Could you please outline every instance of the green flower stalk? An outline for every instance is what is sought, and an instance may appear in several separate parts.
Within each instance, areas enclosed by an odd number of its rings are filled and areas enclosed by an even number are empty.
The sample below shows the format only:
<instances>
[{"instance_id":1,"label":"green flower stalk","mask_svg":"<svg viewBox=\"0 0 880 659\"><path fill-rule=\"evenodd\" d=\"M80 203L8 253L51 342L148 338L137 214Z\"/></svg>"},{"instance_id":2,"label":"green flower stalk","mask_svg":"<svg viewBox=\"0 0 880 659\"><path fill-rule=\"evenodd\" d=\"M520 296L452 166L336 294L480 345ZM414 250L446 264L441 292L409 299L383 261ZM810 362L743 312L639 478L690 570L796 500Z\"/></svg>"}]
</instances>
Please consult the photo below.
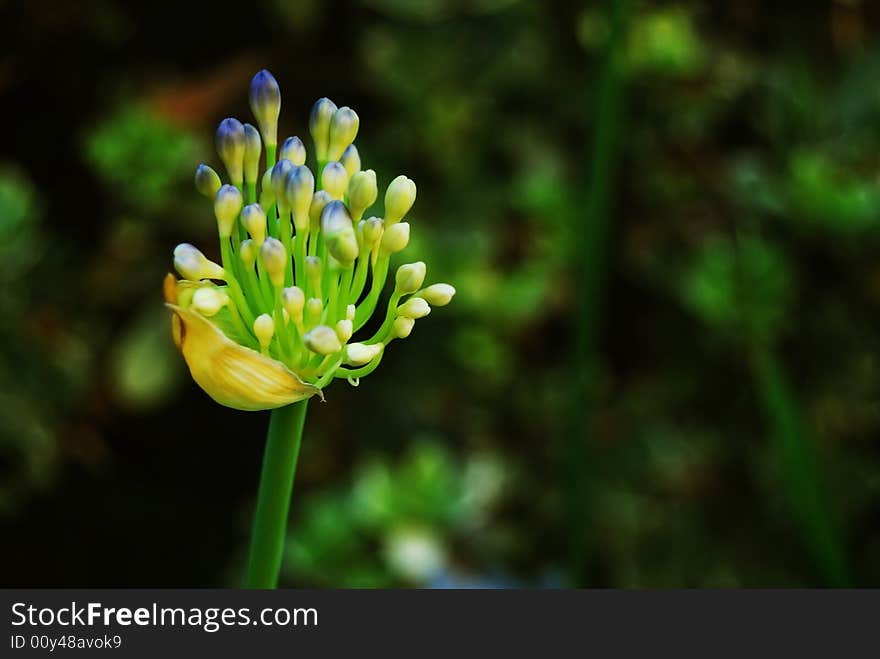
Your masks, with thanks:
<instances>
[{"instance_id":1,"label":"green flower stalk","mask_svg":"<svg viewBox=\"0 0 880 659\"><path fill-rule=\"evenodd\" d=\"M174 265L181 278L168 274L164 288L167 305L172 311L172 333L196 383L218 403L239 410L272 410L246 580L250 587L274 587L277 581L290 496L307 403L338 378L355 385L377 368L390 342L408 337L416 321L451 301L456 289L446 283L423 286L427 267L421 262L401 265L394 276L394 288L377 331L359 336L375 312L390 272L392 258L408 245L411 225L404 221L416 198L416 185L403 175L393 180L385 192L385 217L363 218L379 197L375 171L361 169L361 157L353 142L360 128L355 111L321 98L312 109L309 128L315 143L315 169L308 168L305 144L297 137L286 138L278 149L277 126L281 103L279 86L269 71L260 71L251 82L250 102L259 130L232 117L222 120L216 134L216 147L226 173L226 182L207 164L198 165L195 176L196 190L213 201L220 243L221 264L212 261L191 244L179 244L174 251Z\"/></svg>"}]
</instances>

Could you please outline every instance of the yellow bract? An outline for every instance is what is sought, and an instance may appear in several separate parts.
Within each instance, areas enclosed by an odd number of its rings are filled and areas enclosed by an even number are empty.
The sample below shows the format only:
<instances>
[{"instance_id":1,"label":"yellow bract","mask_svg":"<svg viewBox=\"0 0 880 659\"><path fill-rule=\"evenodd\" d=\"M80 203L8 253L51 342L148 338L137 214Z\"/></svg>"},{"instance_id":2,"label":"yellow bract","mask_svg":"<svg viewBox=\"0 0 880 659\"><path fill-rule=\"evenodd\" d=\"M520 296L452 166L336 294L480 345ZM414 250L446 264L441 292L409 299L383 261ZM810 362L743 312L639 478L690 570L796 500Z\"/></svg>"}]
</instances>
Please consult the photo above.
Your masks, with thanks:
<instances>
[{"instance_id":1,"label":"yellow bract","mask_svg":"<svg viewBox=\"0 0 880 659\"><path fill-rule=\"evenodd\" d=\"M194 311L170 303L166 305L175 313L175 337L194 380L215 401L230 408L247 411L252 411L278 408L310 397L317 394L322 396L320 389L304 382L282 363L232 341L218 328L208 320Z\"/></svg>"}]
</instances>

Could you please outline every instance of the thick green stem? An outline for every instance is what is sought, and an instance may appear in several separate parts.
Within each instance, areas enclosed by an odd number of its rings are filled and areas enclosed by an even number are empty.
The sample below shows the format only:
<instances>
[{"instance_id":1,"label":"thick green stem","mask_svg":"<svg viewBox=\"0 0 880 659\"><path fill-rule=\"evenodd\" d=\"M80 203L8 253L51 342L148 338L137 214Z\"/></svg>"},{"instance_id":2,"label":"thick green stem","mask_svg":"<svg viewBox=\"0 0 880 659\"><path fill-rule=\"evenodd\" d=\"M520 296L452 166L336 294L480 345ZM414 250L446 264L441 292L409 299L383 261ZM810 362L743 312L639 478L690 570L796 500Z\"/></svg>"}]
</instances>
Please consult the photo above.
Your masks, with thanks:
<instances>
[{"instance_id":1,"label":"thick green stem","mask_svg":"<svg viewBox=\"0 0 880 659\"><path fill-rule=\"evenodd\" d=\"M282 561L290 501L306 413L308 400L304 400L288 406L273 410L271 414L261 475L256 509L252 530L251 544L244 584L246 588L276 588Z\"/></svg>"},{"instance_id":2,"label":"thick green stem","mask_svg":"<svg viewBox=\"0 0 880 659\"><path fill-rule=\"evenodd\" d=\"M776 354L771 348L753 348L752 364L762 405L771 430L771 440L777 464L781 468L782 483L807 549L824 582L831 587L845 587L851 585L844 547L836 524L829 511L821 485L820 470L816 450L807 430L794 393Z\"/></svg>"}]
</instances>

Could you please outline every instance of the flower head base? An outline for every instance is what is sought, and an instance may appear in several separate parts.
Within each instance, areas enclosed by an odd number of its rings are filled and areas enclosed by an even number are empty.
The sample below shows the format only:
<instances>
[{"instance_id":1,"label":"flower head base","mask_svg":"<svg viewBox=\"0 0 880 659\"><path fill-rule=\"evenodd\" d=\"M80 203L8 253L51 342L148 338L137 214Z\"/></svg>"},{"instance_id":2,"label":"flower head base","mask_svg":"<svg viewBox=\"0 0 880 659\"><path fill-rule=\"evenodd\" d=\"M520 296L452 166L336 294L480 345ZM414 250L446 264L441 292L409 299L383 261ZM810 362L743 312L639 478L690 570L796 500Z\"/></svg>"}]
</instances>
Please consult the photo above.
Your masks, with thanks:
<instances>
[{"instance_id":1,"label":"flower head base","mask_svg":"<svg viewBox=\"0 0 880 659\"><path fill-rule=\"evenodd\" d=\"M164 286L166 300L173 313L173 333L195 381L217 402L236 409L257 410L280 407L321 393L334 379L343 378L354 384L377 368L390 342L409 336L417 320L429 315L432 306L448 305L456 290L446 283L423 287L427 269L423 261L402 265L393 277L395 286L379 328L369 336L358 336L376 311L394 256L409 243L410 224L403 221L416 199L415 183L403 175L395 178L384 193L386 218L361 219L379 197L375 171L361 169L361 157L353 142L360 127L358 115L348 107L338 108L330 99L320 99L313 107L308 128L315 142L314 163L308 167L306 147L298 137L288 137L280 147L276 163L277 123L281 105L279 85L268 71L260 71L251 84L250 103L260 131L231 117L222 121L216 135L217 148L227 174L225 183L213 168L200 164L195 179L197 190L213 200L220 242L221 264L213 262L194 246L182 243L174 251L174 266L183 279L167 276Z\"/></svg>"}]
</instances>

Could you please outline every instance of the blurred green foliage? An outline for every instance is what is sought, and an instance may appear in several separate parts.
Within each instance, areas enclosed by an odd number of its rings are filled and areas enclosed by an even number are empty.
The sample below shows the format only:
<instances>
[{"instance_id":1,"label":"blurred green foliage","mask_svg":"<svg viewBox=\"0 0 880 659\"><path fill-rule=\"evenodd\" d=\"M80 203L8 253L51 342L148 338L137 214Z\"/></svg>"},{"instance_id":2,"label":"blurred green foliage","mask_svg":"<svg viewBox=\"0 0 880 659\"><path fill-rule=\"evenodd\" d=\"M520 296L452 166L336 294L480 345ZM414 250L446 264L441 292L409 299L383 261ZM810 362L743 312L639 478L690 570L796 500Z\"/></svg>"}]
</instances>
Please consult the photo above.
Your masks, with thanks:
<instances>
[{"instance_id":1,"label":"blurred green foliage","mask_svg":"<svg viewBox=\"0 0 880 659\"><path fill-rule=\"evenodd\" d=\"M293 516L286 563L288 579L299 585L346 587L387 587L405 585L429 586L451 575L454 544L471 544L470 550L479 549L480 538L512 477L511 467L488 455L472 455L464 465L458 465L443 445L423 439L412 444L395 465L382 458L368 458L357 469L352 483L335 490L324 491L301 502L300 511Z\"/></svg>"},{"instance_id":2,"label":"blurred green foliage","mask_svg":"<svg viewBox=\"0 0 880 659\"><path fill-rule=\"evenodd\" d=\"M169 201L169 192L181 188L180 182L191 176L192 164L199 156L198 141L187 131L175 125L147 107L131 105L122 107L100 124L87 138L85 154L98 175L114 188L124 201L148 210Z\"/></svg>"}]
</instances>

